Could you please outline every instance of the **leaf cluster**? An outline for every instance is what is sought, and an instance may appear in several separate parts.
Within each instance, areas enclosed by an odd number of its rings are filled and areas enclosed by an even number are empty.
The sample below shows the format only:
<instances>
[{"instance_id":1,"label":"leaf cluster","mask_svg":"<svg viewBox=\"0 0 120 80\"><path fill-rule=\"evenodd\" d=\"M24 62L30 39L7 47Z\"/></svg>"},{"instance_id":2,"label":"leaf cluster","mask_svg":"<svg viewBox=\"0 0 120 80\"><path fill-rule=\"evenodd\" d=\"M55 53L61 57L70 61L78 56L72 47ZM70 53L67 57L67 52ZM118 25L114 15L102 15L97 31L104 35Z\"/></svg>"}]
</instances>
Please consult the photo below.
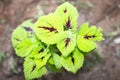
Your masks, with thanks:
<instances>
[{"instance_id":1,"label":"leaf cluster","mask_svg":"<svg viewBox=\"0 0 120 80\"><path fill-rule=\"evenodd\" d=\"M32 21L32 19L25 21L14 30L12 34L12 43L17 55L24 58L24 70L25 78L27 79L31 79L38 78L47 73L47 70L59 71L61 68L65 68L68 71L75 73L82 67L84 60L84 55L95 49L97 46L95 42L103 40L102 34L102 30L100 27L98 28L95 26L91 26L90 28L88 23L81 24L78 30L77 29L77 21L78 13L76 8L68 2L65 2L56 9L54 13L51 13L47 15L41 16L40 16L34 24Z\"/></svg>"}]
</instances>

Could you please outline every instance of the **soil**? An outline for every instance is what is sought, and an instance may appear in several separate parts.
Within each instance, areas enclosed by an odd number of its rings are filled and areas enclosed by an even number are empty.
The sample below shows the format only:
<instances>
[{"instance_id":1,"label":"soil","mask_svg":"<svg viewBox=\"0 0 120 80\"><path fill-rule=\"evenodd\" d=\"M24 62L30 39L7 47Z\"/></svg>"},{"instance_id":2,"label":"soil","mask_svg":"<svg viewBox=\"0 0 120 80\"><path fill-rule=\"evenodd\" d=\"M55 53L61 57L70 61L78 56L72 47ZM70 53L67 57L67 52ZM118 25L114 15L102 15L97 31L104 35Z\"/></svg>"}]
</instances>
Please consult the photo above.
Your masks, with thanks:
<instances>
[{"instance_id":1,"label":"soil","mask_svg":"<svg viewBox=\"0 0 120 80\"><path fill-rule=\"evenodd\" d=\"M86 64L91 63L93 63L93 66L90 66L85 69L83 68L87 65L82 66L84 67L78 71L77 74L73 74L64 70L63 69L61 73L53 74L48 74L39 80L88 80L120 80L120 31L120 0L68 0L69 1L74 5L77 7L79 13L78 24L80 25L85 22L90 22L91 25L95 25L100 26L103 30L105 40L99 43L98 42L98 47L96 51L87 56L86 57ZM36 17L40 15L47 14L54 11L57 6L67 0L1 0L0 1L0 53L4 56L1 63L1 60L0 63L0 80L24 80L23 68L22 67L23 59L20 58L16 56L11 44L11 35L13 30L20 24L25 20ZM96 54L98 54L100 58L96 57L95 61L92 56L89 62L89 57L90 55L94 56ZM99 59L103 59L100 62ZM89 4L86 3L90 2L89 3Z\"/></svg>"}]
</instances>

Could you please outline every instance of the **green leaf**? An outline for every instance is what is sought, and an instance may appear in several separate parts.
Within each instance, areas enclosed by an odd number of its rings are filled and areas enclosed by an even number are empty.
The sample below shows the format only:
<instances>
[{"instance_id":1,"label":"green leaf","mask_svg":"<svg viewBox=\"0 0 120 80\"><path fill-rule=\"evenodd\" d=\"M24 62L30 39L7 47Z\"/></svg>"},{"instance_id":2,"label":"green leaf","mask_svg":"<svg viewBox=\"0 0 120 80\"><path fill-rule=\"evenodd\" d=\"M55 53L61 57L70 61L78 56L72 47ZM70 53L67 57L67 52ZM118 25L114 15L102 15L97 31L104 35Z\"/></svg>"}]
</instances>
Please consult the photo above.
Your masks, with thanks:
<instances>
[{"instance_id":1,"label":"green leaf","mask_svg":"<svg viewBox=\"0 0 120 80\"><path fill-rule=\"evenodd\" d=\"M37 69L37 66L34 60L29 58L27 58L26 60L25 58L24 65L24 73L25 77L27 80L37 78L42 77L42 75L46 74L47 70L45 67L43 67L39 69Z\"/></svg>"},{"instance_id":2,"label":"green leaf","mask_svg":"<svg viewBox=\"0 0 120 80\"><path fill-rule=\"evenodd\" d=\"M68 71L73 72L71 73L76 73L82 66L84 61L84 57L82 53L76 48L72 53L72 55L68 57L62 57L62 64L64 68Z\"/></svg>"},{"instance_id":3,"label":"green leaf","mask_svg":"<svg viewBox=\"0 0 120 80\"><path fill-rule=\"evenodd\" d=\"M50 65L54 65L53 57L50 57L48 61L48 62Z\"/></svg>"},{"instance_id":4,"label":"green leaf","mask_svg":"<svg viewBox=\"0 0 120 80\"><path fill-rule=\"evenodd\" d=\"M49 52L48 54L43 57L39 59L35 59L36 67L36 69L40 69L41 67L45 66L47 62L51 55Z\"/></svg>"},{"instance_id":5,"label":"green leaf","mask_svg":"<svg viewBox=\"0 0 120 80\"><path fill-rule=\"evenodd\" d=\"M58 7L55 11L55 14L60 15L58 16L62 16L61 17L64 22L64 25L63 23L64 27L64 30L73 29L71 30L76 31L77 25L77 21L78 13L76 8L68 2L66 2L64 3Z\"/></svg>"},{"instance_id":6,"label":"green leaf","mask_svg":"<svg viewBox=\"0 0 120 80\"><path fill-rule=\"evenodd\" d=\"M55 65L57 69L60 69L62 67L61 62L61 58L58 54L54 53L53 54L53 60Z\"/></svg>"},{"instance_id":7,"label":"green leaf","mask_svg":"<svg viewBox=\"0 0 120 80\"><path fill-rule=\"evenodd\" d=\"M55 53L55 57L54 55L55 58L53 60L53 56L50 57L47 64L47 69L54 72L58 72L62 69L61 68L60 56ZM53 54L53 53L52 52L52 54ZM57 58L58 58L58 59L57 60Z\"/></svg>"},{"instance_id":8,"label":"green leaf","mask_svg":"<svg viewBox=\"0 0 120 80\"><path fill-rule=\"evenodd\" d=\"M60 69L56 68L56 66L52 64L47 63L49 64L47 64L47 69L51 71L56 73L61 71L61 67Z\"/></svg>"},{"instance_id":9,"label":"green leaf","mask_svg":"<svg viewBox=\"0 0 120 80\"><path fill-rule=\"evenodd\" d=\"M95 36L97 36L93 39L96 41L100 41L104 40L102 32L102 29L99 27L96 31Z\"/></svg>"},{"instance_id":10,"label":"green leaf","mask_svg":"<svg viewBox=\"0 0 120 80\"><path fill-rule=\"evenodd\" d=\"M96 26L92 26L84 32L87 32L85 34L88 36L92 36L92 35L96 34L97 27Z\"/></svg>"},{"instance_id":11,"label":"green leaf","mask_svg":"<svg viewBox=\"0 0 120 80\"><path fill-rule=\"evenodd\" d=\"M35 47L38 45L36 44L31 43L29 40L25 40L21 42L16 46L18 47L15 47L16 54L21 57L25 57L29 55L34 48Z\"/></svg>"},{"instance_id":12,"label":"green leaf","mask_svg":"<svg viewBox=\"0 0 120 80\"><path fill-rule=\"evenodd\" d=\"M76 45L76 34L74 34L69 31L67 33L68 36L62 40L58 43L57 42L57 47L62 54L62 55L66 57L67 56L73 51Z\"/></svg>"},{"instance_id":13,"label":"green leaf","mask_svg":"<svg viewBox=\"0 0 120 80\"><path fill-rule=\"evenodd\" d=\"M51 14L44 16L40 17L34 25L35 25L34 32L35 30L35 33L39 39L45 43L50 44L54 44L58 42L65 37L63 31L63 24L62 26L63 22L60 16L54 15L56 14L51 13Z\"/></svg>"},{"instance_id":14,"label":"green leaf","mask_svg":"<svg viewBox=\"0 0 120 80\"><path fill-rule=\"evenodd\" d=\"M42 45L38 45L40 46L35 47L29 56L30 58L39 59L47 55L49 50L49 49L46 48Z\"/></svg>"},{"instance_id":15,"label":"green leaf","mask_svg":"<svg viewBox=\"0 0 120 80\"><path fill-rule=\"evenodd\" d=\"M25 57L29 55L34 48L35 47L42 44L41 43L39 40L38 40L33 31L33 26L34 26L31 21L33 20L31 19L29 20L28 20L24 22L15 29L12 34L12 43L17 55L21 57Z\"/></svg>"},{"instance_id":16,"label":"green leaf","mask_svg":"<svg viewBox=\"0 0 120 80\"><path fill-rule=\"evenodd\" d=\"M90 29L89 28L89 23L85 22L87 23L82 24L79 29L78 31L78 35L84 36L86 34L86 30Z\"/></svg>"},{"instance_id":17,"label":"green leaf","mask_svg":"<svg viewBox=\"0 0 120 80\"><path fill-rule=\"evenodd\" d=\"M100 41L104 39L102 36L103 36L102 31L103 30L99 27L98 29L96 26L91 26L89 29L89 24L87 23L83 23L85 24L81 25L79 30L78 31L77 40L77 44L78 48L84 52L89 52L96 48L97 46L95 42L96 41Z\"/></svg>"},{"instance_id":18,"label":"green leaf","mask_svg":"<svg viewBox=\"0 0 120 80\"><path fill-rule=\"evenodd\" d=\"M86 39L82 38L84 37L78 36L77 40L77 44L78 48L84 52L89 52L97 47L96 43L90 40Z\"/></svg>"}]
</instances>

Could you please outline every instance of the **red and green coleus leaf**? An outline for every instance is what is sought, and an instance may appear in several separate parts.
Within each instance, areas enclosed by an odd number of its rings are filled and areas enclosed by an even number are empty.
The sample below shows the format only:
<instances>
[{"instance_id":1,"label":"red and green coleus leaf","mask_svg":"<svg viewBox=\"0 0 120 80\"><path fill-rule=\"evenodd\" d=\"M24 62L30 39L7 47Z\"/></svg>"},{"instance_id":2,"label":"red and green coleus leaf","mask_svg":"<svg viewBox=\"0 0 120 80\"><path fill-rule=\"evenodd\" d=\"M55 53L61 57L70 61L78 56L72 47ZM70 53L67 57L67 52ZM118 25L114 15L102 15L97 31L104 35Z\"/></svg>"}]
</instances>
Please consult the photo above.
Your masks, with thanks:
<instances>
[{"instance_id":1,"label":"red and green coleus leaf","mask_svg":"<svg viewBox=\"0 0 120 80\"><path fill-rule=\"evenodd\" d=\"M46 74L47 70L45 67L51 55L52 54L42 48L38 47L38 49L36 46L36 50L35 48L30 55L25 58L24 66L24 70L25 78L28 79L32 79L40 77L45 74Z\"/></svg>"},{"instance_id":2,"label":"red and green coleus leaf","mask_svg":"<svg viewBox=\"0 0 120 80\"><path fill-rule=\"evenodd\" d=\"M100 27L98 28L95 26L91 26L89 29L89 24L87 23L83 23L85 24L81 25L79 31L78 29L77 41L77 45L79 49L85 52L89 52L97 47L96 43L95 42L95 41L99 41L104 40L102 32L102 29Z\"/></svg>"},{"instance_id":3,"label":"red and green coleus leaf","mask_svg":"<svg viewBox=\"0 0 120 80\"><path fill-rule=\"evenodd\" d=\"M44 65L46 64L45 61L43 61L44 62L44 64L43 63L41 63L41 60L39 62L37 62L38 60L35 60L31 58L25 58L25 61L24 61L24 75L25 75L25 78L26 80L31 80L35 78L38 78L41 77L47 73L47 70L45 66L43 66ZM37 64L41 64L42 65L42 67L39 67L40 65ZM38 68L39 67L39 68Z\"/></svg>"},{"instance_id":4,"label":"red and green coleus leaf","mask_svg":"<svg viewBox=\"0 0 120 80\"><path fill-rule=\"evenodd\" d=\"M21 57L25 57L29 55L34 48L40 46L38 45L42 45L40 41L41 40L37 40L39 39L35 36L33 29L33 25L34 26L32 22L32 19L28 20L24 22L15 29L12 34L12 43L17 55Z\"/></svg>"},{"instance_id":5,"label":"red and green coleus leaf","mask_svg":"<svg viewBox=\"0 0 120 80\"><path fill-rule=\"evenodd\" d=\"M78 13L76 8L68 2L66 2L64 3L58 7L55 11L55 14L59 15L59 17L60 15L62 19L64 24L63 23L64 27L64 30L67 30L72 29L75 33L77 26L77 21Z\"/></svg>"},{"instance_id":6,"label":"red and green coleus leaf","mask_svg":"<svg viewBox=\"0 0 120 80\"><path fill-rule=\"evenodd\" d=\"M66 38L62 39L58 44L57 42L57 47L62 54L64 56L68 56L74 49L76 45L76 34L72 34L72 33L68 31L67 33L66 31L66 36L67 34Z\"/></svg>"},{"instance_id":7,"label":"red and green coleus leaf","mask_svg":"<svg viewBox=\"0 0 120 80\"><path fill-rule=\"evenodd\" d=\"M37 46L32 50L30 55L28 57L35 59L37 59L44 58L48 53L49 55L49 49L45 47L43 45L41 46Z\"/></svg>"},{"instance_id":8,"label":"red and green coleus leaf","mask_svg":"<svg viewBox=\"0 0 120 80\"><path fill-rule=\"evenodd\" d=\"M62 57L61 59L61 63L64 68L68 71L73 72L71 73L76 73L82 66L84 61L84 57L82 53L83 52L80 52L76 47L75 49L70 56L66 57Z\"/></svg>"},{"instance_id":9,"label":"red and green coleus leaf","mask_svg":"<svg viewBox=\"0 0 120 80\"><path fill-rule=\"evenodd\" d=\"M35 59L36 67L38 69L42 68L44 65L45 67L51 55L51 53L47 53L47 54L39 59Z\"/></svg>"},{"instance_id":10,"label":"red and green coleus leaf","mask_svg":"<svg viewBox=\"0 0 120 80\"><path fill-rule=\"evenodd\" d=\"M58 42L66 36L64 36L63 27L63 19L62 21L61 16L56 15L52 13L50 14L49 14L45 16L40 17L34 25L35 26L34 30L38 38L45 43L50 44L54 44Z\"/></svg>"}]
</instances>

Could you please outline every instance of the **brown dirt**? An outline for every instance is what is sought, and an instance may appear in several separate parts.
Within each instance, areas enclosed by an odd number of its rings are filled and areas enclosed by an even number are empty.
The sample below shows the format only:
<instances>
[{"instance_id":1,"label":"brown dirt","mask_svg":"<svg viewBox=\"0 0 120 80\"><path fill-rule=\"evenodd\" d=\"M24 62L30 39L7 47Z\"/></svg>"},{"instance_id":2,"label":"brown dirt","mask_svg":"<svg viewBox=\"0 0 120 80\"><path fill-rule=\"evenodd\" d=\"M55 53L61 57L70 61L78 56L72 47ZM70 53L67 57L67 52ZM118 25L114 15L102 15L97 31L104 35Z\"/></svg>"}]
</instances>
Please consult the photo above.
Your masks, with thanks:
<instances>
[{"instance_id":1,"label":"brown dirt","mask_svg":"<svg viewBox=\"0 0 120 80\"><path fill-rule=\"evenodd\" d=\"M83 70L78 71L76 75L74 75L64 70L60 73L56 74L49 74L44 77L43 80L90 80L120 80L120 75L119 77L120 71L120 43L115 43L114 40L120 37L120 0L68 0L71 2L76 6L79 11L79 16L78 21L79 25L87 21L91 23L89 24L94 24L99 26L102 27L104 35L105 35L105 39L103 42L99 43L98 44L97 52L98 52L103 59L103 61L96 66L92 67L87 72L81 71ZM32 18L40 15L44 13L45 14L47 14L54 11L57 6L63 2L63 0L0 0L0 52L4 53L5 57L5 58L1 64L0 65L0 80L24 80L24 78L22 70L22 59L16 56L11 45L11 34L14 28L15 28L23 21L29 18ZM88 1L91 2L93 5L94 6L90 8L88 7L84 9L78 4L85 3ZM112 33L113 31L114 33L114 34Z\"/></svg>"}]
</instances>

